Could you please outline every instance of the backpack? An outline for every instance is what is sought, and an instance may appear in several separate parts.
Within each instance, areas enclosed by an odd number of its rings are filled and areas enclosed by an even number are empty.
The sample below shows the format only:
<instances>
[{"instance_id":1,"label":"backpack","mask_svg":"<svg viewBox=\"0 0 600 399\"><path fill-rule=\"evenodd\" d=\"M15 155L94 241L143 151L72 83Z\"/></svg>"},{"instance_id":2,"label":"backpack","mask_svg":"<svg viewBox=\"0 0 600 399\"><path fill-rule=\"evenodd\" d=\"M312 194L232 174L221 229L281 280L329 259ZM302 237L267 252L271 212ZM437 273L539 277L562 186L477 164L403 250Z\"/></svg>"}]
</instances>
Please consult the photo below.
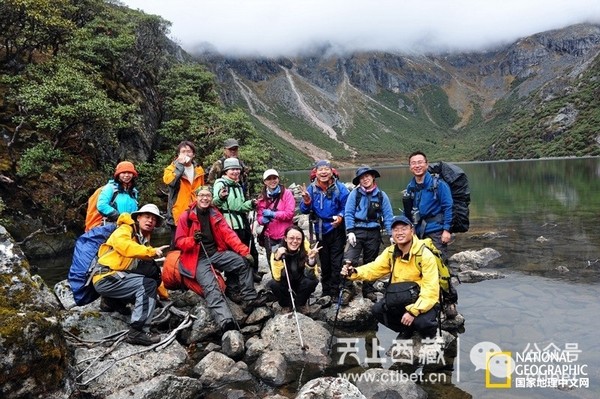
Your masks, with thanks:
<instances>
[{"instance_id":1,"label":"backpack","mask_svg":"<svg viewBox=\"0 0 600 399\"><path fill-rule=\"evenodd\" d=\"M106 186L104 185L95 190L88 200L87 211L86 209L85 232L89 231L95 227L103 225L103 215L98 211L97 206L98 198L103 188ZM113 189L113 194L110 201L112 207L118 192L116 185L112 185Z\"/></svg>"},{"instance_id":2,"label":"backpack","mask_svg":"<svg viewBox=\"0 0 600 399\"><path fill-rule=\"evenodd\" d=\"M113 223L93 228L83 234L76 240L72 262L68 275L68 279L76 305L81 306L90 303L99 297L90 281L97 262L97 255L100 247L118 227Z\"/></svg>"},{"instance_id":3,"label":"backpack","mask_svg":"<svg viewBox=\"0 0 600 399\"><path fill-rule=\"evenodd\" d=\"M202 287L195 279L187 278L183 278L180 273L179 267L181 251L179 250L172 250L166 255L162 270L162 280L165 287L171 290L185 290L190 289L204 298L204 291ZM226 287L225 282L221 274L211 266L213 272L216 276L220 291L224 292Z\"/></svg>"},{"instance_id":4,"label":"backpack","mask_svg":"<svg viewBox=\"0 0 600 399\"><path fill-rule=\"evenodd\" d=\"M458 299L457 292L453 286L451 281L452 275L449 268L442 259L442 254L429 237L421 240L423 243L420 249L415 256L416 256L416 266L422 274L422 255L424 250L428 250L435 256L438 272L440 291L440 303L446 302L447 303L456 303Z\"/></svg>"},{"instance_id":5,"label":"backpack","mask_svg":"<svg viewBox=\"0 0 600 399\"><path fill-rule=\"evenodd\" d=\"M437 195L437 191L438 183L440 178L449 185L453 201L453 216L450 229L450 233L466 232L469 228L469 215L470 193L467 176L461 168L453 164L440 161L429 165L428 170L434 178L434 183L433 188L434 192L434 196Z\"/></svg>"}]
</instances>

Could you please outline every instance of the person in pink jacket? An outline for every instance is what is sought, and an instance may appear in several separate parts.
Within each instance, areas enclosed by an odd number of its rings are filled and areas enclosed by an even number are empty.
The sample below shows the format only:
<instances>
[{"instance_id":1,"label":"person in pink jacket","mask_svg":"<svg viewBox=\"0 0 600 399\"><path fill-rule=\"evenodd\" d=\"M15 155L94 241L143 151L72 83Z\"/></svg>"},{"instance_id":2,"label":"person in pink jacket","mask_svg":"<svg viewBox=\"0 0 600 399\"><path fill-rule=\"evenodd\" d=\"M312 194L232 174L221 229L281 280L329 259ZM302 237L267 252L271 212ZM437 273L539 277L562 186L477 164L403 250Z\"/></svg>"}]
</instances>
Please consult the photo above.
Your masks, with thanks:
<instances>
[{"instance_id":1,"label":"person in pink jacket","mask_svg":"<svg viewBox=\"0 0 600 399\"><path fill-rule=\"evenodd\" d=\"M260 244L265 247L266 255L270 265L271 254L274 247L282 244L286 229L293 224L293 217L295 212L296 204L292 191L288 190L281 184L278 172L274 169L267 169L263 175L263 181L264 183L261 196L257 203L257 219L259 224L263 226L264 242ZM259 239L259 242L263 241Z\"/></svg>"}]
</instances>

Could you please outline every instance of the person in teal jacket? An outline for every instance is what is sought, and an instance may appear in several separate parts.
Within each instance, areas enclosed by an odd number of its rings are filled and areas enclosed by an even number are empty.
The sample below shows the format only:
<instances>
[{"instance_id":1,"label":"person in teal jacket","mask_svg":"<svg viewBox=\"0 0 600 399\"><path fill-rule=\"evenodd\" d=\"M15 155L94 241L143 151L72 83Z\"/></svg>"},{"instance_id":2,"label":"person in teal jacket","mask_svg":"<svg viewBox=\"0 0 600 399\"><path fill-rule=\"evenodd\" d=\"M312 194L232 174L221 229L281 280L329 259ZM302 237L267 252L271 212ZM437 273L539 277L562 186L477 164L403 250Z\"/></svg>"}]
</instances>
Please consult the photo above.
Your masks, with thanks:
<instances>
[{"instance_id":1,"label":"person in teal jacket","mask_svg":"<svg viewBox=\"0 0 600 399\"><path fill-rule=\"evenodd\" d=\"M250 248L250 253L253 258L252 267L255 281L260 281L261 277L258 273L258 253L248 218L248 214L256 207L256 200L245 199L243 187L240 183L240 177L242 169L240 162L237 158L227 158L223 163L222 177L216 180L213 189L213 203L221 212L224 216L228 224L238 236L242 242Z\"/></svg>"},{"instance_id":2,"label":"person in teal jacket","mask_svg":"<svg viewBox=\"0 0 600 399\"><path fill-rule=\"evenodd\" d=\"M98 212L109 222L115 223L121 213L132 213L138 210L138 191L135 186L138 175L133 163L128 161L124 161L119 163L116 167L113 178L104 187L98 197L97 206Z\"/></svg>"}]
</instances>

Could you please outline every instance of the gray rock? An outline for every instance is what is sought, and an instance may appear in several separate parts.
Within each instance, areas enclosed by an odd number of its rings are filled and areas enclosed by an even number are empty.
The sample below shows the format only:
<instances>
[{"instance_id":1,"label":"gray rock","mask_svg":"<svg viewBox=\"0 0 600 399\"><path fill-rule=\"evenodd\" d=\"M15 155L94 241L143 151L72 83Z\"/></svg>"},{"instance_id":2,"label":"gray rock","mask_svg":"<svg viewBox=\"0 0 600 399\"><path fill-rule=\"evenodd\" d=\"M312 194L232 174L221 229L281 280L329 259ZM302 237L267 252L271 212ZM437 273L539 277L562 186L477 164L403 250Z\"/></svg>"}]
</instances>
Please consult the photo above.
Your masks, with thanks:
<instances>
[{"instance_id":1,"label":"gray rock","mask_svg":"<svg viewBox=\"0 0 600 399\"><path fill-rule=\"evenodd\" d=\"M322 377L307 382L299 391L295 398L296 399L312 399L316 398L323 399L336 399L340 398L349 399L367 399L356 386L346 379L342 378L328 377Z\"/></svg>"},{"instance_id":2,"label":"gray rock","mask_svg":"<svg viewBox=\"0 0 600 399\"><path fill-rule=\"evenodd\" d=\"M107 396L106 399L161 399L165 398L194 399L200 397L202 392L202 384L197 379L186 377L182 377L168 374L159 376L143 383L125 388Z\"/></svg>"},{"instance_id":3,"label":"gray rock","mask_svg":"<svg viewBox=\"0 0 600 399\"><path fill-rule=\"evenodd\" d=\"M461 282L466 283L473 283L482 281L487 280L504 278L505 276L499 273L495 272L487 272L476 270L466 270L460 272L459 275Z\"/></svg>"},{"instance_id":4,"label":"gray rock","mask_svg":"<svg viewBox=\"0 0 600 399\"><path fill-rule=\"evenodd\" d=\"M355 385L365 397L369 399L373 398L402 399L426 399L428 395L425 391L414 382L407 378L400 378L400 371L396 370L376 369L368 369L362 375L368 376L356 380Z\"/></svg>"},{"instance_id":5,"label":"gray rock","mask_svg":"<svg viewBox=\"0 0 600 399\"><path fill-rule=\"evenodd\" d=\"M331 363L331 359L327 354L327 345L330 335L329 331L319 323L306 316L299 314L297 315L305 347L304 351L301 347L296 324L293 313L282 315L276 315L266 323L261 333L261 337L265 342L267 350L282 352L288 362L307 364L312 364L322 369L326 368Z\"/></svg>"},{"instance_id":6,"label":"gray rock","mask_svg":"<svg viewBox=\"0 0 600 399\"><path fill-rule=\"evenodd\" d=\"M253 380L247 366L244 362L236 362L232 359L221 353L215 352L211 352L196 365L193 370L200 375L199 379L203 386L207 388L214 388L233 383Z\"/></svg>"},{"instance_id":7,"label":"gray rock","mask_svg":"<svg viewBox=\"0 0 600 399\"><path fill-rule=\"evenodd\" d=\"M486 267L491 261L500 257L501 256L499 252L491 248L484 248L477 251L468 250L470 251L463 251L459 253L453 255L449 258L449 262L453 268L468 267L472 269L477 269L481 267Z\"/></svg>"},{"instance_id":8,"label":"gray rock","mask_svg":"<svg viewBox=\"0 0 600 399\"><path fill-rule=\"evenodd\" d=\"M233 359L241 359L244 353L245 346L243 336L239 331L235 330L231 330L224 333L221 344L223 353L227 356Z\"/></svg>"},{"instance_id":9,"label":"gray rock","mask_svg":"<svg viewBox=\"0 0 600 399\"><path fill-rule=\"evenodd\" d=\"M67 344L61 327L59 309L63 308L40 277L30 275L30 266L23 253L3 226L0 226L0 296L3 302L0 314L0 325L2 329L0 344L0 397L36 397L48 391L53 391L62 386L67 375L68 357Z\"/></svg>"},{"instance_id":10,"label":"gray rock","mask_svg":"<svg viewBox=\"0 0 600 399\"><path fill-rule=\"evenodd\" d=\"M274 351L269 351L264 353L259 357L254 366L254 369L259 378L270 385L277 386L281 386L286 382L287 364L284 357L281 353Z\"/></svg>"},{"instance_id":11,"label":"gray rock","mask_svg":"<svg viewBox=\"0 0 600 399\"><path fill-rule=\"evenodd\" d=\"M251 314L247 318L245 322L248 325L258 324L263 322L272 317L273 313L271 309L265 306L263 306L253 310Z\"/></svg>"},{"instance_id":12,"label":"gray rock","mask_svg":"<svg viewBox=\"0 0 600 399\"><path fill-rule=\"evenodd\" d=\"M139 385L143 385L148 381L159 375L172 373L187 361L187 352L176 340L163 349L156 351L143 346L131 345L122 341L109 355L105 355L108 348L101 346L91 348L85 347L78 347L74 352L75 371L80 377L80 382L87 383L88 389L96 395L103 397L129 388L133 389Z\"/></svg>"},{"instance_id":13,"label":"gray rock","mask_svg":"<svg viewBox=\"0 0 600 399\"><path fill-rule=\"evenodd\" d=\"M338 314L336 326L339 328L350 328L354 330L367 330L373 328L376 324L376 320L371 309L372 309L373 303L369 300L362 297L359 292L350 302L348 306L342 306ZM334 323L337 308L337 304L335 301L331 306L321 311L322 319L331 325Z\"/></svg>"}]
</instances>

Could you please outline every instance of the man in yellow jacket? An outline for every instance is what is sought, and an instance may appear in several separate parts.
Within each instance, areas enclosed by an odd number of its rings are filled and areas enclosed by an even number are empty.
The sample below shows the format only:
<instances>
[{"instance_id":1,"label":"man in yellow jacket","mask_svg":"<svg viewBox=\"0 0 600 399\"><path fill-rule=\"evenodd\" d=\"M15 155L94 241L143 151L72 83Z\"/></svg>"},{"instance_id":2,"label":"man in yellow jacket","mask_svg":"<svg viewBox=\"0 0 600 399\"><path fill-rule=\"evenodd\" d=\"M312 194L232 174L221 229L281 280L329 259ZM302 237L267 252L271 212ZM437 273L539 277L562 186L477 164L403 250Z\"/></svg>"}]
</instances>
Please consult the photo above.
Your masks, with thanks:
<instances>
[{"instance_id":1,"label":"man in yellow jacket","mask_svg":"<svg viewBox=\"0 0 600 399\"><path fill-rule=\"evenodd\" d=\"M355 268L349 264L343 266L341 274L351 280L374 281L391 273L390 284L386 289L390 292L400 283L409 283L404 285L409 286L411 282L415 283L419 286L414 291L414 296L407 302L400 305L390 303L392 298L388 295L373 305L373 312L378 321L393 330L399 333L398 339L410 339L415 331L424 337L435 337L437 325L437 312L439 305L439 279L436 261L434 256L414 234L414 227L412 223L405 215L394 217L391 225L394 244L384 250L374 261Z\"/></svg>"},{"instance_id":2,"label":"man in yellow jacket","mask_svg":"<svg viewBox=\"0 0 600 399\"><path fill-rule=\"evenodd\" d=\"M131 317L130 328L126 340L129 344L151 345L160 341L160 335L150 333L149 329L157 298L157 289L161 281L161 273L153 258L163 257L163 251L169 246L153 247L149 245L150 236L154 229L162 223L163 219L156 205L152 204L146 204L137 211L132 213L122 213L117 220L117 229L111 234L106 243L102 244L98 252L98 264L100 271L93 278L94 289L103 297L125 300L135 300Z\"/></svg>"}]
</instances>

